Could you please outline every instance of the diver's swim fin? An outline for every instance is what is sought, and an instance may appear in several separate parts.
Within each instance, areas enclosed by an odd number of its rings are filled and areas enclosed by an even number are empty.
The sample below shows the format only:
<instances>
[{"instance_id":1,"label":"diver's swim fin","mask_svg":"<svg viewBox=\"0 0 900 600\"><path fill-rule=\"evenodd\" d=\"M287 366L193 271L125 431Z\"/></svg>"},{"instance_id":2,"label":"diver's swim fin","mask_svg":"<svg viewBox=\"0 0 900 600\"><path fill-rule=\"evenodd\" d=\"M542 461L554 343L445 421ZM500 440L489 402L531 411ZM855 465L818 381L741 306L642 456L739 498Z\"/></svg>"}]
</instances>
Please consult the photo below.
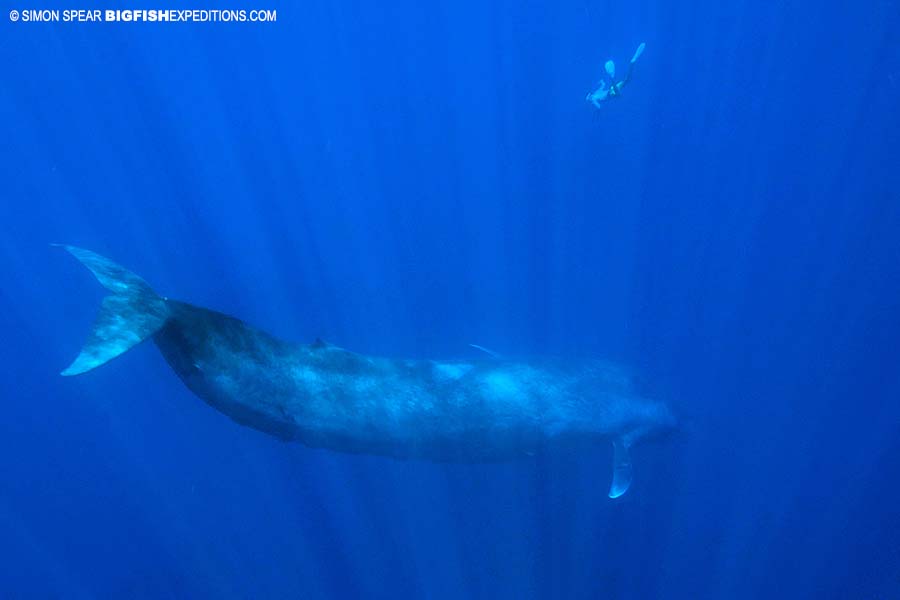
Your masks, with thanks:
<instances>
[{"instance_id":1,"label":"diver's swim fin","mask_svg":"<svg viewBox=\"0 0 900 600\"><path fill-rule=\"evenodd\" d=\"M93 252L72 246L58 245L64 248L89 269L101 284L112 292L102 301L101 308L93 327L80 353L69 367L60 373L65 376L80 374L91 370L118 356L152 335L163 326L169 315L169 310L164 299L158 296L144 280L115 263Z\"/></svg>"},{"instance_id":2,"label":"diver's swim fin","mask_svg":"<svg viewBox=\"0 0 900 600\"><path fill-rule=\"evenodd\" d=\"M646 44L642 42L637 48L630 62L631 64L635 63L642 54L645 48Z\"/></svg>"},{"instance_id":3,"label":"diver's swim fin","mask_svg":"<svg viewBox=\"0 0 900 600\"><path fill-rule=\"evenodd\" d=\"M615 76L615 65L612 60L608 60L604 65L606 73L608 74L610 78L614 80Z\"/></svg>"},{"instance_id":4,"label":"diver's swim fin","mask_svg":"<svg viewBox=\"0 0 900 600\"><path fill-rule=\"evenodd\" d=\"M632 481L632 464L628 447L623 440L618 438L613 441L614 452L613 476L608 496L613 499L622 496L629 488Z\"/></svg>"}]
</instances>

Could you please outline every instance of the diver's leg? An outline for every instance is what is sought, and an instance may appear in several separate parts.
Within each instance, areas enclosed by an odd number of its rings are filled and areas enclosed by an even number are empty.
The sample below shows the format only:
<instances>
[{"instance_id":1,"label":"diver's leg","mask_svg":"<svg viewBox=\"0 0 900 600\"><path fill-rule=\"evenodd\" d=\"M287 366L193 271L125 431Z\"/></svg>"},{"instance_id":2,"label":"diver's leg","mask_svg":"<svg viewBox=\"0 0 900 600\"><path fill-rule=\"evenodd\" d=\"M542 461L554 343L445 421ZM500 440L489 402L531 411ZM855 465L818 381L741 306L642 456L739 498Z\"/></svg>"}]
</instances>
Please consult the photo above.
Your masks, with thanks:
<instances>
[{"instance_id":1,"label":"diver's leg","mask_svg":"<svg viewBox=\"0 0 900 600\"><path fill-rule=\"evenodd\" d=\"M622 84L626 83L630 80L633 73L634 65L643 52L646 44L642 42L638 47L635 52L629 63L625 78L621 82Z\"/></svg>"}]
</instances>

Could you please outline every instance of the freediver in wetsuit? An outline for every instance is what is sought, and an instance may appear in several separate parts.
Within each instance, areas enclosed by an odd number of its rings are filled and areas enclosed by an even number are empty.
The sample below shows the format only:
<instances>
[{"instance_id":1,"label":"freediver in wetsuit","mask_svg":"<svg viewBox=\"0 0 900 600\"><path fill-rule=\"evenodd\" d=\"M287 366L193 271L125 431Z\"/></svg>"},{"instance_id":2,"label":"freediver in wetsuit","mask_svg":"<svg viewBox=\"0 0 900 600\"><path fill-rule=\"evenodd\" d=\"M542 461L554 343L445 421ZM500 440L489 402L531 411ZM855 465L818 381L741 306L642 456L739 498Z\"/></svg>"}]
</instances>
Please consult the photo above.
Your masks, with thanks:
<instances>
[{"instance_id":1,"label":"freediver in wetsuit","mask_svg":"<svg viewBox=\"0 0 900 600\"><path fill-rule=\"evenodd\" d=\"M629 82L632 76L635 63L644 51L645 43L641 43L636 50L633 56L629 62L625 78L617 82L615 80L615 65L612 60L608 60L605 64L605 72L609 79L609 84L605 79L601 81L597 89L587 94L586 99L599 109L602 103L610 99L621 95L621 91L625 84Z\"/></svg>"}]
</instances>

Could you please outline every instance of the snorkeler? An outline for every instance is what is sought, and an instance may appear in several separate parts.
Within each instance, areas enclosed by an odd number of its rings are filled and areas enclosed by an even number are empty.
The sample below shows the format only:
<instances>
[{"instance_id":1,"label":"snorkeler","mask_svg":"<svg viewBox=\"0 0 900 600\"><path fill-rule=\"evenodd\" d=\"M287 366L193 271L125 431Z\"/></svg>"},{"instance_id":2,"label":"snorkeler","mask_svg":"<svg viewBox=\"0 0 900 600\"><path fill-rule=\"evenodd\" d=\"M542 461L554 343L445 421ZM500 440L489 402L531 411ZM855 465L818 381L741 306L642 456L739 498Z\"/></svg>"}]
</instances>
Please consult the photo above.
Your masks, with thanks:
<instances>
[{"instance_id":1,"label":"snorkeler","mask_svg":"<svg viewBox=\"0 0 900 600\"><path fill-rule=\"evenodd\" d=\"M645 43L641 43L636 50L628 65L628 69L624 78L621 81L615 82L615 65L612 60L608 60L605 64L605 71L609 79L609 83L605 80L601 80L598 88L592 92L587 93L586 100L591 102L598 110L601 106L600 103L608 100L621 94L621 90L630 80L633 72L634 64L644 51Z\"/></svg>"}]
</instances>

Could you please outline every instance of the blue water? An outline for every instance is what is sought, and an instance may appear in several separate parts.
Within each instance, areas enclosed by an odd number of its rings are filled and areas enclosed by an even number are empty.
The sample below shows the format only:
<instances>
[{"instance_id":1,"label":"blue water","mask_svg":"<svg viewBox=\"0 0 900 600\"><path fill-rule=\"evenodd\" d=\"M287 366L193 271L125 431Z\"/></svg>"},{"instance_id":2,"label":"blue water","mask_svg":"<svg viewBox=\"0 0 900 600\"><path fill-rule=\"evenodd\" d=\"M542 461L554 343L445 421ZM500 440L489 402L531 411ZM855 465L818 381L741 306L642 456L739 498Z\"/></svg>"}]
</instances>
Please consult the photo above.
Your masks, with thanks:
<instances>
[{"instance_id":1,"label":"blue water","mask_svg":"<svg viewBox=\"0 0 900 600\"><path fill-rule=\"evenodd\" d=\"M401 2L389 3L304 2L234 7L278 9L276 23L27 23L2 16L0 108L0 362L0 595L4 598L872 598L900 598L900 161L900 7L894 2L637 1L633 2ZM681 415L680 434L634 448L635 483L622 499L607 499L612 449L491 466L452 466L343 455L282 443L217 414L183 387L152 345L144 345L90 374L68 379L57 375L79 351L103 293L88 273L49 242L73 243L109 256L145 277L160 293L230 313L290 340L324 339L359 352L407 357L472 357L471 342L511 356L602 356L635 366L643 386ZM610 57L623 67L639 41L648 44L622 97L595 112L584 100Z\"/></svg>"}]
</instances>

